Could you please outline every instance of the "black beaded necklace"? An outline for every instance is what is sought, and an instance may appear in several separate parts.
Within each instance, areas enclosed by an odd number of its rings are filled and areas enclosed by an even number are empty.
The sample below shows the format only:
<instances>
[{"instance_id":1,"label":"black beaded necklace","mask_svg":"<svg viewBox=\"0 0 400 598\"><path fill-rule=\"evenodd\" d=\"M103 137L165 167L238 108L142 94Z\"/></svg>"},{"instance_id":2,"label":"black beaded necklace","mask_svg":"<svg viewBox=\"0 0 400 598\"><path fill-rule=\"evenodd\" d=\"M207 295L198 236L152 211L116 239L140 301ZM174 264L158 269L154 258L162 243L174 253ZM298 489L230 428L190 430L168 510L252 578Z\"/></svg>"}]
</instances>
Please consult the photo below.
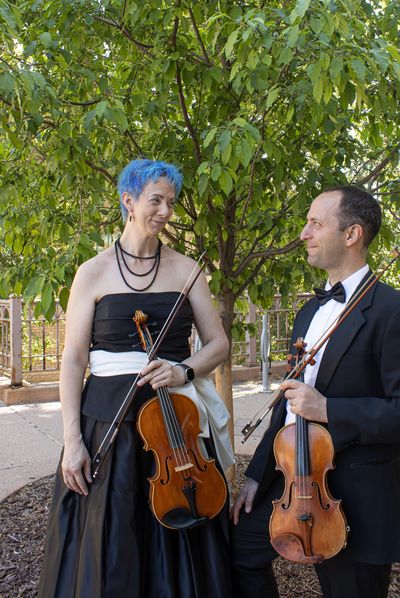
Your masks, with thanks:
<instances>
[{"instance_id":1,"label":"black beaded necklace","mask_svg":"<svg viewBox=\"0 0 400 598\"><path fill-rule=\"evenodd\" d=\"M158 246L156 254L154 256L142 257L131 254L122 248L120 243L120 239L117 239L114 246L115 248L116 258L119 270L122 278L125 284L132 290L136 292L141 292L146 290L150 288L154 282L157 275L160 263L162 241L158 238ZM142 277L146 276L155 270L153 277L149 284L145 287L141 289L135 288L128 283L123 273L122 266L120 260L120 256L121 258L123 263L127 270L133 275L138 277ZM139 260L144 260L153 259L154 263L151 268L147 272L142 274L136 273L130 269L125 259L124 254ZM118 248L120 252L119 256Z\"/></svg>"}]
</instances>

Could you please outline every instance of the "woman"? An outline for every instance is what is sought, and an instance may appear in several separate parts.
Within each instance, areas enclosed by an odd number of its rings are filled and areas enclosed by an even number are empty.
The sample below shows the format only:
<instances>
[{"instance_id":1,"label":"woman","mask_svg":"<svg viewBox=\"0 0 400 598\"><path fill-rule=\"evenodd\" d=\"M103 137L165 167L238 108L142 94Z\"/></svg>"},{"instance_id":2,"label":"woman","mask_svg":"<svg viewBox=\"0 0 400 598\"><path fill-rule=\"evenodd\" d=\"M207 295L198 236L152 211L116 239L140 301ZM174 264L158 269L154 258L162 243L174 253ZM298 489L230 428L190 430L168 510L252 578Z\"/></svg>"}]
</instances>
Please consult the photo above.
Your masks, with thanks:
<instances>
[{"instance_id":1,"label":"woman","mask_svg":"<svg viewBox=\"0 0 400 598\"><path fill-rule=\"evenodd\" d=\"M49 523L46 549L38 598L149 598L230 597L227 506L215 517L199 527L179 531L162 526L153 515L148 504L148 481L155 469L153 453L144 451L135 423L139 409L161 387L185 387L197 402L202 422L204 444L210 456L218 454L226 467L233 461L227 437L225 408L203 377L227 357L228 343L218 316L214 309L206 280L203 275L197 280L158 352L159 358L148 365L132 318L138 308L147 314L149 328L155 338L194 268L195 262L161 243L158 236L173 214L176 197L181 189L182 177L175 167L162 162L135 160L124 169L119 180L120 201L125 228L116 244L85 263L79 268L72 286L68 307L65 345L60 380L60 392L64 429L64 449L57 475ZM141 372L138 392L95 482L91 476L91 462L128 391L137 372ZM203 342L201 350L191 356L188 342L193 321ZM83 377L89 361L91 373L82 394ZM199 393L206 388L207 396L203 401ZM195 374L193 384L186 383Z\"/></svg>"}]
</instances>

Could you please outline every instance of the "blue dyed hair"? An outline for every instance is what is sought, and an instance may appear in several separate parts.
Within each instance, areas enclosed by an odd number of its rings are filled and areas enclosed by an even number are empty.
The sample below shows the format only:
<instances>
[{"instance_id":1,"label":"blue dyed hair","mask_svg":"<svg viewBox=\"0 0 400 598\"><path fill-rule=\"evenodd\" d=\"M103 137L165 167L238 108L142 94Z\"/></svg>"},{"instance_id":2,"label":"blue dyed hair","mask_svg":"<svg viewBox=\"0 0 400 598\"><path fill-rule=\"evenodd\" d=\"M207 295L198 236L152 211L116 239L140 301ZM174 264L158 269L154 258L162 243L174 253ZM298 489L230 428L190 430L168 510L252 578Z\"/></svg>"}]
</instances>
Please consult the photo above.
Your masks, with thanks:
<instances>
[{"instance_id":1,"label":"blue dyed hair","mask_svg":"<svg viewBox=\"0 0 400 598\"><path fill-rule=\"evenodd\" d=\"M172 186L175 188L176 196L178 196L182 188L183 176L175 166L161 161L155 161L148 159L137 159L130 162L121 172L118 181L118 190L120 198L120 204L123 221L125 222L128 214L128 212L122 201L122 195L125 191L132 195L135 200L137 200L148 182L155 182L161 177L166 177Z\"/></svg>"}]
</instances>

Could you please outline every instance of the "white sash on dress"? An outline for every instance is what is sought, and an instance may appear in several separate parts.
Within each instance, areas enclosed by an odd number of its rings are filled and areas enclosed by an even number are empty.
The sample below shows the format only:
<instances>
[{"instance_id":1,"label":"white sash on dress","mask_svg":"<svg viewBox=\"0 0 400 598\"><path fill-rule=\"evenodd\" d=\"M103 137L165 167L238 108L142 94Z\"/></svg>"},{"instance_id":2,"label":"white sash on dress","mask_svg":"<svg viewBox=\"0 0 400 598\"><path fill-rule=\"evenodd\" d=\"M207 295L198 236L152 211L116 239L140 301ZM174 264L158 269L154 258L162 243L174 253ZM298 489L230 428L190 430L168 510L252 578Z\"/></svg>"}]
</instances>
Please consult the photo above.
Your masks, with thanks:
<instances>
[{"instance_id":1,"label":"white sash on dress","mask_svg":"<svg viewBox=\"0 0 400 598\"><path fill-rule=\"evenodd\" d=\"M193 381L181 386L170 388L170 392L187 395L198 407L201 432L200 436L210 438L210 429L219 461L225 472L235 461L234 454L230 440L228 427L229 413L225 405L216 390L212 380L208 377L196 377ZM102 350L96 350L89 353L89 366L92 374L101 377L105 377L126 374L137 374L147 365L148 359L145 353L134 351L116 353ZM177 362L165 359L174 366Z\"/></svg>"}]
</instances>

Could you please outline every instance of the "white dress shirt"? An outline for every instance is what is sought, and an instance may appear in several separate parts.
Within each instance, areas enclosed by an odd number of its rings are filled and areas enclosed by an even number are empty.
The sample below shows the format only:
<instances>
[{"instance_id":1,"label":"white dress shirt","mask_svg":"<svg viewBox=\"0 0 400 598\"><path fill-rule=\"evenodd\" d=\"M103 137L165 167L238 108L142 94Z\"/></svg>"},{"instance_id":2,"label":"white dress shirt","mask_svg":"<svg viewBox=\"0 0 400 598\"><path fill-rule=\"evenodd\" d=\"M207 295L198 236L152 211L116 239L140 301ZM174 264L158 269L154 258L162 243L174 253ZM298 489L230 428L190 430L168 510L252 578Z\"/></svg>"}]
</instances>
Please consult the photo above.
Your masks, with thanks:
<instances>
[{"instance_id":1,"label":"white dress shirt","mask_svg":"<svg viewBox=\"0 0 400 598\"><path fill-rule=\"evenodd\" d=\"M332 299L328 301L317 310L310 324L304 339L307 348L311 349L321 338L331 325L337 318L343 310L359 284L369 270L369 266L365 265L347 278L342 281L346 296L345 303L340 303ZM307 365L304 371L304 382L314 387L322 357L325 349L329 341L321 347L321 348L314 357L315 363L313 366ZM289 403L287 403L287 414L284 425L295 422L295 415L291 411ZM328 281L325 286L325 290L329 290L332 286Z\"/></svg>"}]
</instances>

